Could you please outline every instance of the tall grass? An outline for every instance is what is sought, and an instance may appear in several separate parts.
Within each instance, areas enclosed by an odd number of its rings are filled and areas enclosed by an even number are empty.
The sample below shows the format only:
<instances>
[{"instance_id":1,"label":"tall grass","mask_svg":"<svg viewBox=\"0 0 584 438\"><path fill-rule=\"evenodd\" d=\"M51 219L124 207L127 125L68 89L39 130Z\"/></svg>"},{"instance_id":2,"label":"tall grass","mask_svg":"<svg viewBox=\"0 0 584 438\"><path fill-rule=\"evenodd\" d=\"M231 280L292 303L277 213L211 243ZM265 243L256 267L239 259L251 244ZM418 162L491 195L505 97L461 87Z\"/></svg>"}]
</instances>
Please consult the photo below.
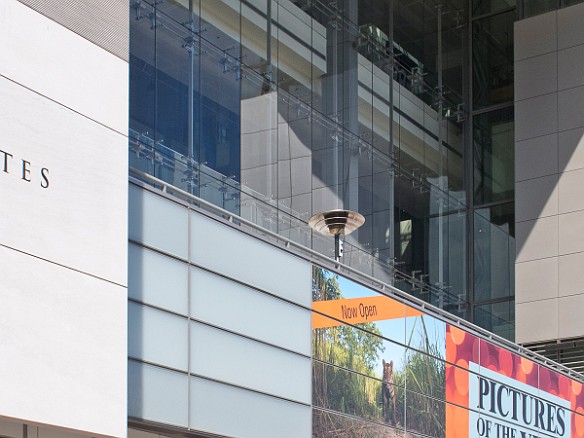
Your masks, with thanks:
<instances>
[{"instance_id":1,"label":"tall grass","mask_svg":"<svg viewBox=\"0 0 584 438\"><path fill-rule=\"evenodd\" d=\"M408 350L403 371L396 381L400 385L396 389L396 395L402 406L398 406L398 412L405 412L408 429L434 437L443 437L445 433L445 363L439 359L445 354L440 349L441 342L437 339L431 339L423 317L417 317L409 335L408 346L415 348L417 350ZM421 334L420 345L411 345L415 329ZM404 385L407 389L406 398L403 397L405 391Z\"/></svg>"}]
</instances>

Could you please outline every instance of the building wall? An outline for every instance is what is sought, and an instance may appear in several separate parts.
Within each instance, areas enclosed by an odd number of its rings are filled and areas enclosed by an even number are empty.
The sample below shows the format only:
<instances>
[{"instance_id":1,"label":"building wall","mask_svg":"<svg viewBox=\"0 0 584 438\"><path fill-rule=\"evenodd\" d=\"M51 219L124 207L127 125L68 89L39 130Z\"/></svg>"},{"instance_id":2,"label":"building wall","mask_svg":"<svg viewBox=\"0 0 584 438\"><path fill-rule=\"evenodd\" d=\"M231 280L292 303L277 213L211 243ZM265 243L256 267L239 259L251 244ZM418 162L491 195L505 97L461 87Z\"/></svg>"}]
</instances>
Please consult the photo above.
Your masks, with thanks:
<instances>
[{"instance_id":1,"label":"building wall","mask_svg":"<svg viewBox=\"0 0 584 438\"><path fill-rule=\"evenodd\" d=\"M180 202L160 195L138 185L130 184L129 307L129 421L150 422L228 436L278 437L310 437L311 431L311 264L267 243L250 236L218 219L212 219Z\"/></svg>"},{"instance_id":2,"label":"building wall","mask_svg":"<svg viewBox=\"0 0 584 438\"><path fill-rule=\"evenodd\" d=\"M584 17L584 5L578 5L523 20L515 23L515 98L516 226L517 248L516 273L516 341L520 343L539 342L577 337L584 335L584 323L580 310L584 304L584 198L583 194L584 174L584 73L584 30L581 24Z\"/></svg>"},{"instance_id":3,"label":"building wall","mask_svg":"<svg viewBox=\"0 0 584 438\"><path fill-rule=\"evenodd\" d=\"M343 266L324 268L325 258L302 250L300 246L269 233L232 214L209 206L211 213L200 208L201 200L163 183L160 190L132 178L130 184L129 300L129 438L162 438L182 435L244 437L303 437L324 438L349 435L463 438L498 433L510 436L552 434L559 437L584 437L584 397L580 375L550 362L545 363L513 344L452 317L392 287L361 276ZM512 416L506 408L528 401L534 406L548 406L546 416Z\"/></svg>"},{"instance_id":4,"label":"building wall","mask_svg":"<svg viewBox=\"0 0 584 438\"><path fill-rule=\"evenodd\" d=\"M106 436L125 437L126 431L127 185L127 126L128 62L76 32L87 33L88 29L72 30L16 0L4 0L0 5L0 91L0 298L3 307L0 322L0 416L45 429L46 425ZM56 2L41 2L43 7L57 18L67 14L72 21L91 18L94 28L106 14L98 5L81 11ZM124 18L118 33L127 37L127 6L119 0ZM109 2L109 12L115 11L115 2ZM62 430L54 433L66 436Z\"/></svg>"}]
</instances>

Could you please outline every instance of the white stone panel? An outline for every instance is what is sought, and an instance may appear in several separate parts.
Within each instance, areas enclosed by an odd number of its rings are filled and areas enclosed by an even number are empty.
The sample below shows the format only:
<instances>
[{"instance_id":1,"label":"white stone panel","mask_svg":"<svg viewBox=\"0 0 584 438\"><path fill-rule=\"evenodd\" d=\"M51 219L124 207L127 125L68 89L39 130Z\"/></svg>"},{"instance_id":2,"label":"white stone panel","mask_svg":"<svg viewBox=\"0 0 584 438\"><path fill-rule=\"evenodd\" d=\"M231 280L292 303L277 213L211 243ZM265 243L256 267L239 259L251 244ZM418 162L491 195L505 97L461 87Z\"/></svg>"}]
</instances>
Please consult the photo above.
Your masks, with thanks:
<instances>
[{"instance_id":1,"label":"white stone panel","mask_svg":"<svg viewBox=\"0 0 584 438\"><path fill-rule=\"evenodd\" d=\"M128 63L64 27L29 8L15 0L3 0L0 4L0 41L11 42L0 45L0 74L111 128L121 133L126 133L128 125ZM73 134L76 129L74 124L69 131ZM107 158L107 151L101 151Z\"/></svg>"},{"instance_id":2,"label":"white stone panel","mask_svg":"<svg viewBox=\"0 0 584 438\"><path fill-rule=\"evenodd\" d=\"M559 254L562 255L584 251L584 211L578 211L576 212L559 215Z\"/></svg>"},{"instance_id":3,"label":"white stone panel","mask_svg":"<svg viewBox=\"0 0 584 438\"><path fill-rule=\"evenodd\" d=\"M516 262L518 263L526 261L539 259L556 256L558 255L558 216L553 216L531 221L520 222L516 224L516 247L517 255Z\"/></svg>"},{"instance_id":4,"label":"white stone panel","mask_svg":"<svg viewBox=\"0 0 584 438\"><path fill-rule=\"evenodd\" d=\"M582 293L584 293L584 252L582 252L560 256L558 259L559 261L559 296L567 296Z\"/></svg>"},{"instance_id":5,"label":"white stone panel","mask_svg":"<svg viewBox=\"0 0 584 438\"><path fill-rule=\"evenodd\" d=\"M558 44L558 49L563 49L584 43L584 28L582 24L584 21L584 5L580 4L574 6L561 9L557 11Z\"/></svg>"},{"instance_id":6,"label":"white stone panel","mask_svg":"<svg viewBox=\"0 0 584 438\"><path fill-rule=\"evenodd\" d=\"M127 274L127 140L124 136L4 78L0 79L0 149L13 157L0 153L0 206L0 243L30 254L124 285ZM42 167L47 169L48 188L43 188L47 183L42 176ZM118 103L127 108L126 95L123 102L112 100L111 105ZM31 173L22 170L25 165Z\"/></svg>"},{"instance_id":7,"label":"white stone panel","mask_svg":"<svg viewBox=\"0 0 584 438\"><path fill-rule=\"evenodd\" d=\"M527 180L516 183L515 187L516 199L516 221L519 222L558 214L558 174Z\"/></svg>"},{"instance_id":8,"label":"white stone panel","mask_svg":"<svg viewBox=\"0 0 584 438\"><path fill-rule=\"evenodd\" d=\"M557 35L556 12L544 14L519 21L514 23L514 59L519 60L552 52L557 50Z\"/></svg>"},{"instance_id":9,"label":"white stone panel","mask_svg":"<svg viewBox=\"0 0 584 438\"><path fill-rule=\"evenodd\" d=\"M558 135L554 133L549 135L534 138L527 140L516 142L515 147L515 180L518 181L550 175L558 172Z\"/></svg>"},{"instance_id":10,"label":"white stone panel","mask_svg":"<svg viewBox=\"0 0 584 438\"><path fill-rule=\"evenodd\" d=\"M558 294L558 257L551 257L546 259L536 260L516 264L515 269L516 286L515 297L516 303L521 303L557 298Z\"/></svg>"},{"instance_id":11,"label":"white stone panel","mask_svg":"<svg viewBox=\"0 0 584 438\"><path fill-rule=\"evenodd\" d=\"M584 332L584 318L582 318L582 310L584 307L584 294L577 295L559 298L558 310L559 330L559 338L563 339L582 336Z\"/></svg>"},{"instance_id":12,"label":"white stone panel","mask_svg":"<svg viewBox=\"0 0 584 438\"><path fill-rule=\"evenodd\" d=\"M557 114L558 110L557 95L554 93L523 100L515 103L515 140L519 141L548 134L552 134L558 130Z\"/></svg>"},{"instance_id":13,"label":"white stone panel","mask_svg":"<svg viewBox=\"0 0 584 438\"><path fill-rule=\"evenodd\" d=\"M525 343L557 339L558 333L558 300L554 299L525 303L520 303L516 304L516 343Z\"/></svg>"},{"instance_id":14,"label":"white stone panel","mask_svg":"<svg viewBox=\"0 0 584 438\"><path fill-rule=\"evenodd\" d=\"M515 62L515 76L521 80L516 80L514 94L516 101L551 93L557 91L558 81L558 56L556 52L552 52L546 54L525 59Z\"/></svg>"},{"instance_id":15,"label":"white stone panel","mask_svg":"<svg viewBox=\"0 0 584 438\"><path fill-rule=\"evenodd\" d=\"M584 168L584 129L580 128L576 129L560 132L558 138L558 163L560 171L567 171L577 169Z\"/></svg>"},{"instance_id":16,"label":"white stone panel","mask_svg":"<svg viewBox=\"0 0 584 438\"><path fill-rule=\"evenodd\" d=\"M3 304L0 323L0 386L2 393L0 400L0 413L7 417L116 437L126 437L126 421L127 295L124 287L50 263L28 255L0 246L0 265L11 269L3 269L0 279L0 300Z\"/></svg>"},{"instance_id":17,"label":"white stone panel","mask_svg":"<svg viewBox=\"0 0 584 438\"><path fill-rule=\"evenodd\" d=\"M567 49L558 52L558 70L557 74L558 78L558 88L562 90L584 85L584 45L580 45Z\"/></svg>"},{"instance_id":18,"label":"white stone panel","mask_svg":"<svg viewBox=\"0 0 584 438\"><path fill-rule=\"evenodd\" d=\"M584 86L574 88L557 93L557 117L559 125L558 128L561 131L580 127L584 127L584 111L582 111L582 102L584 102Z\"/></svg>"},{"instance_id":19,"label":"white stone panel","mask_svg":"<svg viewBox=\"0 0 584 438\"><path fill-rule=\"evenodd\" d=\"M559 180L559 213L566 213L584 209L584 169L576 169L578 170L568 171L561 174Z\"/></svg>"}]
</instances>

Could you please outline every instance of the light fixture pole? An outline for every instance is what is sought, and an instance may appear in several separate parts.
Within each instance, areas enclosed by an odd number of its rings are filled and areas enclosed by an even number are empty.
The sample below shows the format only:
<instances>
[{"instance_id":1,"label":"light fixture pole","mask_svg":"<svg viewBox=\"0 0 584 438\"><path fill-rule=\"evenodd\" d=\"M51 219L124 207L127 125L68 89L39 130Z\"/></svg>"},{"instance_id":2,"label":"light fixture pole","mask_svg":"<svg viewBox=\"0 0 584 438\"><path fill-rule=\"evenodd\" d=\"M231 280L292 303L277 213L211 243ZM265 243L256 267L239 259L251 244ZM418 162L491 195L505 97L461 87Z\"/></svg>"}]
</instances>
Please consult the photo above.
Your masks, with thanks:
<instances>
[{"instance_id":1,"label":"light fixture pole","mask_svg":"<svg viewBox=\"0 0 584 438\"><path fill-rule=\"evenodd\" d=\"M350 234L364 224L365 219L360 213L348 210L336 209L316 214L309 219L308 224L312 229L324 235L333 235L335 240L335 261L339 262L343 253L343 243L344 237Z\"/></svg>"}]
</instances>

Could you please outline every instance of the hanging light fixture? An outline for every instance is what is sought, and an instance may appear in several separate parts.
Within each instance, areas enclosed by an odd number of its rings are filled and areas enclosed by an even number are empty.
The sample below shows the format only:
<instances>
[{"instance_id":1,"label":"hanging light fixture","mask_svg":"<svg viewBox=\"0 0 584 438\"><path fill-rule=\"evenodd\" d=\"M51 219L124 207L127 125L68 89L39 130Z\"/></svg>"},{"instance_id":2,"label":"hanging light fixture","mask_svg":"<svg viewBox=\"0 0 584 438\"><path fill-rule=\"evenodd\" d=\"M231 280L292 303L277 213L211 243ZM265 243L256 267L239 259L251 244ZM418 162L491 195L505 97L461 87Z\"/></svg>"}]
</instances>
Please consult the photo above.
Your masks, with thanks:
<instances>
[{"instance_id":1,"label":"hanging light fixture","mask_svg":"<svg viewBox=\"0 0 584 438\"><path fill-rule=\"evenodd\" d=\"M329 236L333 234L335 241L335 260L340 262L343 252L343 241L344 237L350 234L364 224L365 218L358 212L348 210L336 209L319 213L313 216L309 219L308 224L311 228L321 234Z\"/></svg>"}]
</instances>

